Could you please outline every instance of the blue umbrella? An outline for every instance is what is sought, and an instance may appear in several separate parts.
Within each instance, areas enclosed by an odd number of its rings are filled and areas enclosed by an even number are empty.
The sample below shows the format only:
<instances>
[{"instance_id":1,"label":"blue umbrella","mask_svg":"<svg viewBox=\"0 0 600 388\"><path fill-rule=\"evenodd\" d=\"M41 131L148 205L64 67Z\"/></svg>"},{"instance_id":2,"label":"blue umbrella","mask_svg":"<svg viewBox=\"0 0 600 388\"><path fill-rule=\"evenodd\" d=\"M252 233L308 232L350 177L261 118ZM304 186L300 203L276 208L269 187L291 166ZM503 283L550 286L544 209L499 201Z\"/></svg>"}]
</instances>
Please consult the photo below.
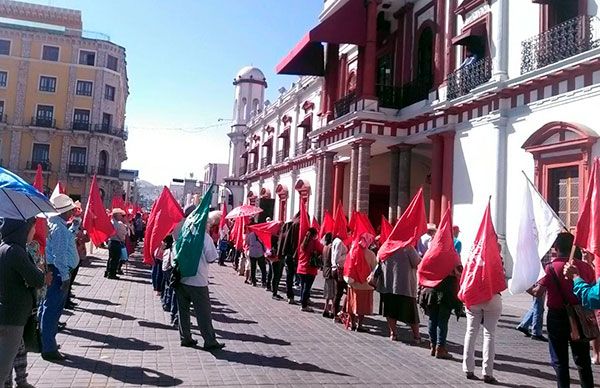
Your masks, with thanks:
<instances>
[{"instance_id":1,"label":"blue umbrella","mask_svg":"<svg viewBox=\"0 0 600 388\"><path fill-rule=\"evenodd\" d=\"M25 181L20 177L12 172L0 167L0 218L21 219L28 219L40 215L51 216L57 214L56 210L49 201L47 197Z\"/></svg>"}]
</instances>

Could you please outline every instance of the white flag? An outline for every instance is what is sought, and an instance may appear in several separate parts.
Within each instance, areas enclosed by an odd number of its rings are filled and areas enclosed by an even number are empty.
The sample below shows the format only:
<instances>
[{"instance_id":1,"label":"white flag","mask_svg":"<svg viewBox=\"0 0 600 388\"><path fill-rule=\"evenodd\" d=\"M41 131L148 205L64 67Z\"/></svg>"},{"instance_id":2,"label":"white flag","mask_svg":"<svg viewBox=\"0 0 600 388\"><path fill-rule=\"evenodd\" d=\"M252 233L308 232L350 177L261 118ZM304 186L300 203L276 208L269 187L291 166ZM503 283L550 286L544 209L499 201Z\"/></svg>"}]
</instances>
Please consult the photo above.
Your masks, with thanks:
<instances>
[{"instance_id":1,"label":"white flag","mask_svg":"<svg viewBox=\"0 0 600 388\"><path fill-rule=\"evenodd\" d=\"M60 189L60 183L57 183L51 195L50 199L52 200L57 197L57 196L61 194Z\"/></svg>"},{"instance_id":2,"label":"white flag","mask_svg":"<svg viewBox=\"0 0 600 388\"><path fill-rule=\"evenodd\" d=\"M525 181L521 214L518 230L518 238L516 246L516 250L513 254L514 260L512 278L509 283L509 289L512 294L518 294L524 292L543 276L544 272L541 263L541 259L551 248L558 234L564 229L564 225L544 199L531 184L525 175Z\"/></svg>"}]
</instances>

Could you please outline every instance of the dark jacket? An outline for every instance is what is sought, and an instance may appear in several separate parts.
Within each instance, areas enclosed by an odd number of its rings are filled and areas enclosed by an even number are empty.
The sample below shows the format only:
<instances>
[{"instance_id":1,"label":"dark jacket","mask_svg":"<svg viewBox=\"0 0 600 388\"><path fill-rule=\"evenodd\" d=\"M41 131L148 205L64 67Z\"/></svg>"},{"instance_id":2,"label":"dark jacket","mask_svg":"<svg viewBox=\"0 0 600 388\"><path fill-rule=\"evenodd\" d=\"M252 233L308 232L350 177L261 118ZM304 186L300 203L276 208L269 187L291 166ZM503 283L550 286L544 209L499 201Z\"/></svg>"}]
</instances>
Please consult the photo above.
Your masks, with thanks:
<instances>
[{"instance_id":1,"label":"dark jacket","mask_svg":"<svg viewBox=\"0 0 600 388\"><path fill-rule=\"evenodd\" d=\"M284 224L281 230L277 247L277 253L278 257L283 258L287 256L297 258L298 243L299 237L299 216L292 221L290 221Z\"/></svg>"},{"instance_id":2,"label":"dark jacket","mask_svg":"<svg viewBox=\"0 0 600 388\"><path fill-rule=\"evenodd\" d=\"M32 312L35 299L35 288L41 288L44 284L44 273L37 268L32 259L26 252L27 235L33 221L26 221L7 219L2 219L0 229L0 325L24 326Z\"/></svg>"}]
</instances>

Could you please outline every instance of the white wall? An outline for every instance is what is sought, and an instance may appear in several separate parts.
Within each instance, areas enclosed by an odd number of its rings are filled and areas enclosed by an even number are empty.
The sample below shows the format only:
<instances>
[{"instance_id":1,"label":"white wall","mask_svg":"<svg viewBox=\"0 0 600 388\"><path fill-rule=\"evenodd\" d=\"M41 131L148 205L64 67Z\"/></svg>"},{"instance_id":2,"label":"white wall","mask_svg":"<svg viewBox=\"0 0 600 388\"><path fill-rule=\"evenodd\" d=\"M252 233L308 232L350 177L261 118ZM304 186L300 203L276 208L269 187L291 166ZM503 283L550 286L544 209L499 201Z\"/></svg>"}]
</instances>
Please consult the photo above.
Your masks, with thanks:
<instances>
[{"instance_id":1,"label":"white wall","mask_svg":"<svg viewBox=\"0 0 600 388\"><path fill-rule=\"evenodd\" d=\"M540 5L534 3L530 1L508 1L509 15L508 36L504 38L508 40L508 66L509 78L518 77L521 73L520 69L521 65L521 45L523 41L539 34L539 19Z\"/></svg>"}]
</instances>

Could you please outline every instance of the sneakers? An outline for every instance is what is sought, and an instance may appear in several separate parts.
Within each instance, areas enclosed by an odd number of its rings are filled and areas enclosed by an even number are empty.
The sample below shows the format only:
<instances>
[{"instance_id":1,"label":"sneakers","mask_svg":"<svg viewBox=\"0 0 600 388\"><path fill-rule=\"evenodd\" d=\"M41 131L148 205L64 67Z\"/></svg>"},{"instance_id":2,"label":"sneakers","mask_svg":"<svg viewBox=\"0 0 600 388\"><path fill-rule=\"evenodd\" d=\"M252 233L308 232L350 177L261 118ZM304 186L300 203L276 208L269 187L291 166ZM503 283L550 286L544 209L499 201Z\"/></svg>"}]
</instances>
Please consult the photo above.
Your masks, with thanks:
<instances>
[{"instance_id":1,"label":"sneakers","mask_svg":"<svg viewBox=\"0 0 600 388\"><path fill-rule=\"evenodd\" d=\"M50 352L42 353L41 355L44 360L49 361L57 362L65 360L67 357L57 351L53 351L55 352Z\"/></svg>"},{"instance_id":2,"label":"sneakers","mask_svg":"<svg viewBox=\"0 0 600 388\"><path fill-rule=\"evenodd\" d=\"M548 342L548 339L542 335L532 335L531 338L533 340L543 342Z\"/></svg>"},{"instance_id":3,"label":"sneakers","mask_svg":"<svg viewBox=\"0 0 600 388\"><path fill-rule=\"evenodd\" d=\"M198 343L197 340L192 339L188 339L186 340L181 340L181 341L180 345L183 347L188 347L192 348L197 346Z\"/></svg>"}]
</instances>

